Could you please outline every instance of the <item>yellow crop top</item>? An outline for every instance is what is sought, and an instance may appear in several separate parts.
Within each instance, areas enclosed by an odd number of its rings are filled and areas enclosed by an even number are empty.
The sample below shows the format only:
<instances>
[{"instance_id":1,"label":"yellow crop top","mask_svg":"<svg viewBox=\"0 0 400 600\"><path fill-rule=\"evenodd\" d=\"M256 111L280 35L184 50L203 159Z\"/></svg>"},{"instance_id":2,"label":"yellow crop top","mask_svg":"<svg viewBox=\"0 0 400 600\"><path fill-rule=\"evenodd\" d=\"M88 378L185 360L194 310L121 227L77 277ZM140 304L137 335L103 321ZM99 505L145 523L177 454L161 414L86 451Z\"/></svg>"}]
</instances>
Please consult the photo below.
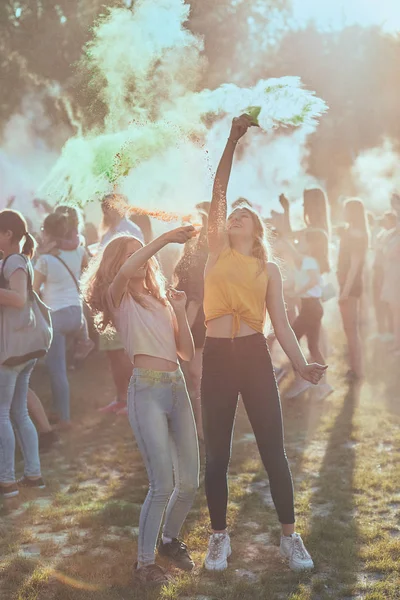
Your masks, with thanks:
<instances>
[{"instance_id":1,"label":"yellow crop top","mask_svg":"<svg viewBox=\"0 0 400 600\"><path fill-rule=\"evenodd\" d=\"M266 312L266 296L268 280L268 276L265 270L261 274L259 262L255 257L243 255L231 248L228 248L222 251L216 263L205 276L204 303L204 309L206 322L225 315L233 315L233 325L232 338L239 332L241 320L247 324L256 331L262 333L264 329Z\"/></svg>"}]
</instances>

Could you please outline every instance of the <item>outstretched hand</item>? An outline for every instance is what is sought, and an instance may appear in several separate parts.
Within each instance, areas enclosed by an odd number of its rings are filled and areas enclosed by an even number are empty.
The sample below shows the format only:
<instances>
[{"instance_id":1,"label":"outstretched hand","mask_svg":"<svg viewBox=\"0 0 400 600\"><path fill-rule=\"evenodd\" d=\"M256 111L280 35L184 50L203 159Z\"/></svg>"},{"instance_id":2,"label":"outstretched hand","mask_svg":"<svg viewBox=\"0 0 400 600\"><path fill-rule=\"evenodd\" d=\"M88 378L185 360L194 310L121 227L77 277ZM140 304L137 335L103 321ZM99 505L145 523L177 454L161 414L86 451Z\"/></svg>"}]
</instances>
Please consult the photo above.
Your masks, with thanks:
<instances>
[{"instance_id":1,"label":"outstretched hand","mask_svg":"<svg viewBox=\"0 0 400 600\"><path fill-rule=\"evenodd\" d=\"M197 235L197 230L192 226L184 226L172 230L164 234L164 237L167 243L174 243L185 244L189 240Z\"/></svg>"},{"instance_id":2,"label":"outstretched hand","mask_svg":"<svg viewBox=\"0 0 400 600\"><path fill-rule=\"evenodd\" d=\"M234 118L232 122L231 130L229 138L236 143L241 137L243 137L247 131L252 125L252 121L249 116L244 114L239 117Z\"/></svg>"},{"instance_id":3,"label":"outstretched hand","mask_svg":"<svg viewBox=\"0 0 400 600\"><path fill-rule=\"evenodd\" d=\"M320 381L328 367L327 365L321 365L317 363L312 363L304 366L299 372L300 376L304 379L310 382L316 386Z\"/></svg>"}]
</instances>

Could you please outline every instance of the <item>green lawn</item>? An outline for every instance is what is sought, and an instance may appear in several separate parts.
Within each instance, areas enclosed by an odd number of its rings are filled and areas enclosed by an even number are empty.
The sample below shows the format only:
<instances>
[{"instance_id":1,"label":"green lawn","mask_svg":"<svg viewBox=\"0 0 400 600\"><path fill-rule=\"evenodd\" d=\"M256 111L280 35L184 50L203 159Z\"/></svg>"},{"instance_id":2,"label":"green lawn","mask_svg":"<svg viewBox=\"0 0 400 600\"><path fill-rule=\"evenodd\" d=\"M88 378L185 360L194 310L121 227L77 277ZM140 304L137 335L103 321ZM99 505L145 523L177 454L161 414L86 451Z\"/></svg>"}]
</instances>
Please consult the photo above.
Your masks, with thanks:
<instances>
[{"instance_id":1,"label":"green lawn","mask_svg":"<svg viewBox=\"0 0 400 600\"><path fill-rule=\"evenodd\" d=\"M41 461L48 488L41 495L28 491L3 508L0 520L0 598L6 600L126 600L130 599L267 600L357 600L400 599L400 364L380 346L369 347L367 380L363 385L350 387L343 378L346 366L343 360L342 339L339 334L334 340L335 350L330 360L330 377L336 391L326 400L318 403L310 394L283 404L287 451L295 482L298 528L317 565L312 573L298 575L291 572L278 556L279 527L253 437L243 410L239 411L230 474L230 495L229 514L233 551L229 569L221 574L208 574L202 567L209 533L203 481L183 534L198 566L191 575L173 571L175 582L161 592L137 592L130 583L135 550L140 506L146 494L147 478L127 420L122 417L101 416L95 409L112 399L113 390L104 356L96 355L89 360L83 370L72 373L73 416L79 423L74 431L64 435L62 443ZM45 403L49 402L48 386L43 369L37 368L32 384Z\"/></svg>"}]
</instances>

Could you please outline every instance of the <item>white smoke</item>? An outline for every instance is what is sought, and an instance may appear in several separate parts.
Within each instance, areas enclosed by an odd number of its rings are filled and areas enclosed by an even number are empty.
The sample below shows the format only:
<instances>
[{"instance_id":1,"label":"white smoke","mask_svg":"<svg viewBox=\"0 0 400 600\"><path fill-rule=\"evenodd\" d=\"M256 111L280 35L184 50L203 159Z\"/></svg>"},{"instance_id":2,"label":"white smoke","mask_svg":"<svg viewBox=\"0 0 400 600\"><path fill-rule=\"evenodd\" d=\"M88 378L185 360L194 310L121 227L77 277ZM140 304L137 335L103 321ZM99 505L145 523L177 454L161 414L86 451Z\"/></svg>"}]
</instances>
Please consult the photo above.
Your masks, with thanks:
<instances>
[{"instance_id":1,"label":"white smoke","mask_svg":"<svg viewBox=\"0 0 400 600\"><path fill-rule=\"evenodd\" d=\"M378 214L390 209L390 199L393 192L399 193L400 189L400 155L395 149L391 140L385 139L382 145L365 151L359 154L352 168L352 174L353 180L357 193L364 201L368 209L372 210Z\"/></svg>"},{"instance_id":2,"label":"white smoke","mask_svg":"<svg viewBox=\"0 0 400 600\"><path fill-rule=\"evenodd\" d=\"M260 81L254 88L244 89L232 84L222 86L215 90L199 90L202 75L207 66L202 54L203 42L184 26L189 16L189 7L181 0L137 0L134 11L113 8L94 30L94 37L88 48L87 62L102 78L102 97L109 110L102 128L70 139L64 147L60 158L40 191L54 200L69 200L87 203L116 188L124 192L135 205L145 208L189 212L197 201L209 199L213 175L229 131L229 120L250 106L261 106L260 130L251 130L241 145L232 177L230 195L232 200L241 195L265 207L284 190L290 196L297 197L307 183L306 170L306 137L316 128L316 118L326 110L324 102L302 88L296 77ZM281 136L270 132L280 124L299 127L289 135Z\"/></svg>"},{"instance_id":3,"label":"white smoke","mask_svg":"<svg viewBox=\"0 0 400 600\"><path fill-rule=\"evenodd\" d=\"M11 198L15 198L11 207L19 210L27 217L34 220L38 217L33 208L32 201L35 197L41 184L55 164L59 156L57 151L50 147L46 141L54 137L49 134L51 123L47 116L43 103L38 96L28 95L23 99L20 111L12 116L4 127L1 138L0 155L0 209L4 208ZM68 134L62 128L57 131L58 144L65 140Z\"/></svg>"}]
</instances>

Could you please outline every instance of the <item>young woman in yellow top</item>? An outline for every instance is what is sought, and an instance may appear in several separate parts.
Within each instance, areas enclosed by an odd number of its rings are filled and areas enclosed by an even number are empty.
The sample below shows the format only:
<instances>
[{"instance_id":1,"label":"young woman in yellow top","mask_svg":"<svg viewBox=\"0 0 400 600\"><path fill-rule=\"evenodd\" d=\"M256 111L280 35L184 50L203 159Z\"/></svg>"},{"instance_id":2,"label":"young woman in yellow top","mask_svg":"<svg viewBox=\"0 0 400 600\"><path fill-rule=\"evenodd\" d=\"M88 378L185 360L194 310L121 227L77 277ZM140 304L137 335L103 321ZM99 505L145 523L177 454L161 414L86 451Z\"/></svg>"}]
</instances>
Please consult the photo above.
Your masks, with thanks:
<instances>
[{"instance_id":1,"label":"young woman in yellow top","mask_svg":"<svg viewBox=\"0 0 400 600\"><path fill-rule=\"evenodd\" d=\"M262 460L268 474L272 496L282 527L281 554L288 559L290 567L297 570L312 568L313 562L295 528L292 479L284 447L280 399L269 352L263 332L267 310L279 342L301 376L317 385L327 367L307 363L287 318L282 292L282 279L278 266L271 261L263 224L257 213L248 207L237 207L227 219L227 204L226 195L236 144L252 124L250 119L244 115L233 120L231 131L215 177L208 229L209 257L205 272L205 286L204 307L207 329L203 360L202 391L202 408L206 455L206 493L213 532L210 538L205 564L208 570L224 570L231 550L226 520L228 494L227 474L231 451L231 443L238 398L240 392L255 435Z\"/></svg>"}]
</instances>

